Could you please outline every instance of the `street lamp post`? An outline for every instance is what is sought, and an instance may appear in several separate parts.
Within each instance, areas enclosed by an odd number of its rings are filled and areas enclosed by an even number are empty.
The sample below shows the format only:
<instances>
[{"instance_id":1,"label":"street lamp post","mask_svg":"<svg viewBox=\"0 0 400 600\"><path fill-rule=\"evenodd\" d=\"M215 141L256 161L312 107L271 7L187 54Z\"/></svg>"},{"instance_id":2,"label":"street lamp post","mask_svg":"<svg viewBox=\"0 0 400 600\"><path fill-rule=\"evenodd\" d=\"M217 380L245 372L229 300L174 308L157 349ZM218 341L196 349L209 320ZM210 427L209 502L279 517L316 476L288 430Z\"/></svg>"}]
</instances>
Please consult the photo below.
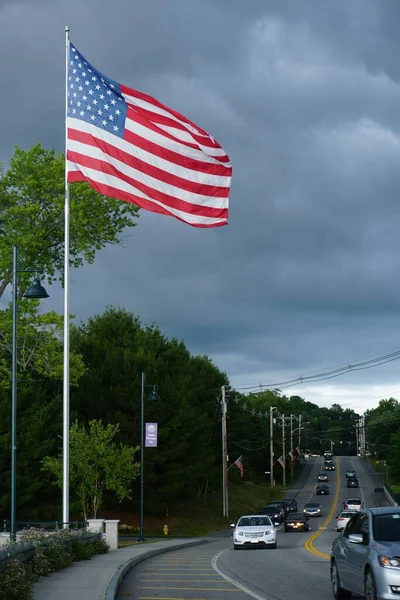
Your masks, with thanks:
<instances>
[{"instance_id":1,"label":"street lamp post","mask_svg":"<svg viewBox=\"0 0 400 600\"><path fill-rule=\"evenodd\" d=\"M145 384L145 374L143 370L141 377L141 417L140 422L141 432L140 455L140 529L139 542L144 542L144 446L145 442L144 419L144 396L146 387L153 387L153 392L149 395L149 400L159 400L159 396L155 388L155 384Z\"/></svg>"},{"instance_id":2,"label":"street lamp post","mask_svg":"<svg viewBox=\"0 0 400 600\"><path fill-rule=\"evenodd\" d=\"M18 287L18 272L38 272L34 269L30 269L18 270L18 248L15 244L13 248L12 289L12 387L12 405L11 428L11 511L10 540L15 542L16 536L16 463L17 441L16 437L17 431L17 329L18 307L17 303ZM33 283L24 295L24 297L34 299L48 298L46 290L42 287L38 278L35 278Z\"/></svg>"}]
</instances>

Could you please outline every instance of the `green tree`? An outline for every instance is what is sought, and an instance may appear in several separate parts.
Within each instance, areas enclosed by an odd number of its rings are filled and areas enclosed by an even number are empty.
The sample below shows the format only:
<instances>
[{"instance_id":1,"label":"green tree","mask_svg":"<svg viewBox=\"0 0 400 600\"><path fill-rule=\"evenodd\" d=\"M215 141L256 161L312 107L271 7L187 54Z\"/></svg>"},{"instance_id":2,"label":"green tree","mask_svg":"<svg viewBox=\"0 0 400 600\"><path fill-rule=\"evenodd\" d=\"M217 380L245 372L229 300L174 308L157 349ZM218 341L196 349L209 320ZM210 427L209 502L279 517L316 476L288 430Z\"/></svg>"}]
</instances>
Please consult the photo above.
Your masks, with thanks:
<instances>
[{"instance_id":1,"label":"green tree","mask_svg":"<svg viewBox=\"0 0 400 600\"><path fill-rule=\"evenodd\" d=\"M101 420L90 420L87 429L76 422L72 425L70 433L70 484L79 501L82 513L85 520L90 516L97 519L97 513L102 506L105 491L113 492L120 503L126 498L131 499L131 486L139 471L139 464L133 461L138 449L122 444L117 445L114 439L119 430L119 426L109 424L104 427ZM55 476L58 487L62 489L62 456L57 457L49 456L43 459L43 469L49 471Z\"/></svg>"},{"instance_id":2,"label":"green tree","mask_svg":"<svg viewBox=\"0 0 400 600\"><path fill-rule=\"evenodd\" d=\"M16 243L20 248L21 294L26 286L29 276L21 271L25 268L38 268L50 284L55 279L62 280L64 255L64 155L58 154L53 150L47 152L39 143L27 151L16 147L7 172L0 169L0 299L11 280L12 246ZM70 262L73 267L78 267L87 262L93 264L96 252L109 244L116 244L120 242L122 232L128 227L133 227L138 214L138 208L132 204L111 199L100 195L85 182L70 184Z\"/></svg>"}]
</instances>

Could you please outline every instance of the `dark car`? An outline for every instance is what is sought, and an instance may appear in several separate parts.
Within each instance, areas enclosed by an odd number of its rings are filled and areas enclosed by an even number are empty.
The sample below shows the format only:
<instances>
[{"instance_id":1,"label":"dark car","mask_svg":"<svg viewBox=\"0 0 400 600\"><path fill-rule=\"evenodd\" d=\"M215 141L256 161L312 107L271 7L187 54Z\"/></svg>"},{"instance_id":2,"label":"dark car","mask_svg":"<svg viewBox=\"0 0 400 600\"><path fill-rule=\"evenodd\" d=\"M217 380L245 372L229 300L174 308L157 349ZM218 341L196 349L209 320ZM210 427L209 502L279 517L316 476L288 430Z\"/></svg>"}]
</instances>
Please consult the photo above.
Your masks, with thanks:
<instances>
[{"instance_id":1,"label":"dark car","mask_svg":"<svg viewBox=\"0 0 400 600\"><path fill-rule=\"evenodd\" d=\"M279 513L279 523L283 522L285 519L286 514L282 506L279 505L272 502L270 502L263 508L272 508L277 512L275 513Z\"/></svg>"},{"instance_id":2,"label":"dark car","mask_svg":"<svg viewBox=\"0 0 400 600\"><path fill-rule=\"evenodd\" d=\"M346 470L346 478L351 478L356 477L356 471L352 469L350 470Z\"/></svg>"},{"instance_id":3,"label":"dark car","mask_svg":"<svg viewBox=\"0 0 400 600\"><path fill-rule=\"evenodd\" d=\"M286 518L290 511L288 506L285 506L285 504L283 500L274 500L276 501L271 501L267 504L269 505L273 505L280 506L284 513L284 517Z\"/></svg>"},{"instance_id":4,"label":"dark car","mask_svg":"<svg viewBox=\"0 0 400 600\"><path fill-rule=\"evenodd\" d=\"M275 525L277 524L281 524L283 520L283 517L279 506L264 506L259 512L260 515L264 515L268 516Z\"/></svg>"},{"instance_id":5,"label":"dark car","mask_svg":"<svg viewBox=\"0 0 400 600\"><path fill-rule=\"evenodd\" d=\"M317 476L317 481L328 481L328 477L326 473L324 472L319 472Z\"/></svg>"},{"instance_id":6,"label":"dark car","mask_svg":"<svg viewBox=\"0 0 400 600\"><path fill-rule=\"evenodd\" d=\"M320 484L316 486L316 494L319 495L329 495L330 491L329 486L325 484Z\"/></svg>"},{"instance_id":7,"label":"dark car","mask_svg":"<svg viewBox=\"0 0 400 600\"><path fill-rule=\"evenodd\" d=\"M287 517L284 528L285 532L294 531L309 531L309 521L307 516L303 514L299 513L292 513Z\"/></svg>"},{"instance_id":8,"label":"dark car","mask_svg":"<svg viewBox=\"0 0 400 600\"><path fill-rule=\"evenodd\" d=\"M289 507L289 511L292 512L297 512L298 508L297 501L294 499L284 499L283 501L285 505L285 506Z\"/></svg>"},{"instance_id":9,"label":"dark car","mask_svg":"<svg viewBox=\"0 0 400 600\"><path fill-rule=\"evenodd\" d=\"M347 488L358 488L359 486L358 480L356 477L352 477L347 479Z\"/></svg>"},{"instance_id":10,"label":"dark car","mask_svg":"<svg viewBox=\"0 0 400 600\"><path fill-rule=\"evenodd\" d=\"M325 466L325 470L328 471L334 471L335 469L335 465L332 463L326 463Z\"/></svg>"}]
</instances>

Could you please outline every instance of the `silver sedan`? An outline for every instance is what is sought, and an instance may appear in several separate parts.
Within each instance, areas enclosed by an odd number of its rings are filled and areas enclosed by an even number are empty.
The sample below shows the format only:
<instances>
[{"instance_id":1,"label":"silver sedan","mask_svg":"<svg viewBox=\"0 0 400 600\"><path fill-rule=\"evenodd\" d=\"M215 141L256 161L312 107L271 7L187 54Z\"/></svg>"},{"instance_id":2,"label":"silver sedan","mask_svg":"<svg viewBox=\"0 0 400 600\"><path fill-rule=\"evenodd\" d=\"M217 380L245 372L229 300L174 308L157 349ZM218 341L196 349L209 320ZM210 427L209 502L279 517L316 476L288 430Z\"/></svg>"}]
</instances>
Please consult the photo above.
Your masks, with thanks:
<instances>
[{"instance_id":1,"label":"silver sedan","mask_svg":"<svg viewBox=\"0 0 400 600\"><path fill-rule=\"evenodd\" d=\"M395 600L400 598L400 507L385 507L383 508L373 508L356 513L350 520L342 533L333 541L331 556L331 581L333 596L337 599L350 598L352 593L363 595L369 600Z\"/></svg>"}]
</instances>

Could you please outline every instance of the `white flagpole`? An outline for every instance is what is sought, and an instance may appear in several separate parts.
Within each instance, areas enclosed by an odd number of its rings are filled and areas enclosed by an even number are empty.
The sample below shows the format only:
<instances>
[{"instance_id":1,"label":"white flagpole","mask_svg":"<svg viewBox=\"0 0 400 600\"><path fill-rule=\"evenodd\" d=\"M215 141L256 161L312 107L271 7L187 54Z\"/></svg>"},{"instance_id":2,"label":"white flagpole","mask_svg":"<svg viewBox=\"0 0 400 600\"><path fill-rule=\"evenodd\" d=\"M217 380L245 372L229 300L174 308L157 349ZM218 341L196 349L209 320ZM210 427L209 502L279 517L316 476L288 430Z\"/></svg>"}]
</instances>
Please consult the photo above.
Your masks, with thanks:
<instances>
[{"instance_id":1,"label":"white flagpole","mask_svg":"<svg viewBox=\"0 0 400 600\"><path fill-rule=\"evenodd\" d=\"M69 82L68 78L69 68L69 52L70 48L69 31L69 27L65 26L66 51L65 96L65 230L64 253L64 345L63 378L63 507L62 512L63 526L68 529L69 523L69 439L70 417L70 406L69 389L70 385L69 360L69 273L69 260L70 238L69 224L70 226L70 205L68 175L67 152L67 126L68 104L68 92Z\"/></svg>"}]
</instances>

